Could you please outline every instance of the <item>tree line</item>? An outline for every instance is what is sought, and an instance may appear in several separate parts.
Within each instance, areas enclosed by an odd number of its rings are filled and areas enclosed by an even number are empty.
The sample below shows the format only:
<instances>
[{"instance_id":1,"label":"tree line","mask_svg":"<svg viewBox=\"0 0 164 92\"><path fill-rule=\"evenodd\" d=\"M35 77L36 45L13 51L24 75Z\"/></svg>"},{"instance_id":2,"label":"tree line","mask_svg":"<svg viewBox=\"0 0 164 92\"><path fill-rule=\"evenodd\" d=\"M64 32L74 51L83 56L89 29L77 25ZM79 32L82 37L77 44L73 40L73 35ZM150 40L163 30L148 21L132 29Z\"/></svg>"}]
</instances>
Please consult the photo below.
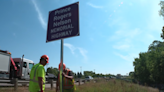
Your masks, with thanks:
<instances>
[{"instance_id":1,"label":"tree line","mask_svg":"<svg viewBox=\"0 0 164 92\"><path fill-rule=\"evenodd\" d=\"M134 59L133 65L134 67L134 72L130 72L129 74L133 80L133 82L137 82L137 81L142 84L146 84L145 83L149 85L150 84L163 84L164 82L164 42L158 41L159 40L154 40L149 46L147 52L141 52L139 53L139 57ZM159 15L163 16L164 18L164 2L161 1L159 4L161 7L160 12L159 10ZM164 28L163 26L161 35L158 36L161 36L162 40L164 40Z\"/></svg>"},{"instance_id":2,"label":"tree line","mask_svg":"<svg viewBox=\"0 0 164 92\"><path fill-rule=\"evenodd\" d=\"M101 74L96 74L95 72L91 71L84 71L82 75L82 72L78 72L76 73L72 71L74 76L74 78L84 78L88 76L97 77L105 77L103 76L109 77L114 75L109 74L105 74L99 73ZM59 72L58 68L48 67L47 69L47 73L50 73L55 75L56 76L57 76Z\"/></svg>"}]
</instances>

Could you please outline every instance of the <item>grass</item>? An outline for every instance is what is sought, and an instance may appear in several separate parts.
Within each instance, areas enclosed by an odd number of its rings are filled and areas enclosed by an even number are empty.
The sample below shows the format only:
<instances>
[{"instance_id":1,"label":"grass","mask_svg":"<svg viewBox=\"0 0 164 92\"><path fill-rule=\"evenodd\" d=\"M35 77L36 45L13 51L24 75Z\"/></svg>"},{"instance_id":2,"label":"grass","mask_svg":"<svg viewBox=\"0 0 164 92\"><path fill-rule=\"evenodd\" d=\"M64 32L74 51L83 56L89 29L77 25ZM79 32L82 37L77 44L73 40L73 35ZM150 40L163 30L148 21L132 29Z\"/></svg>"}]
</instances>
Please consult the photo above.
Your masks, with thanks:
<instances>
[{"instance_id":1,"label":"grass","mask_svg":"<svg viewBox=\"0 0 164 92\"><path fill-rule=\"evenodd\" d=\"M107 81L103 80L97 80L97 81L95 84L93 81L89 82L86 82L85 85L83 85L77 86L76 84L76 92L159 92L159 90L158 89L150 88L152 87L140 86L136 84L131 83L127 83L127 82L120 80L111 80ZM16 92L13 88L0 88L0 92ZM29 92L27 87L19 87L19 88L17 92L25 92ZM53 90L49 89L46 89L46 92L55 92L55 87Z\"/></svg>"},{"instance_id":2,"label":"grass","mask_svg":"<svg viewBox=\"0 0 164 92\"><path fill-rule=\"evenodd\" d=\"M101 80L100 82L100 80L96 83L91 82L93 83L86 83L85 85L79 86L77 88L77 92L160 92L158 91L160 90L149 87L140 86L136 84L130 83L124 82L126 81L118 80L109 80L107 83L104 79L104 81Z\"/></svg>"}]
</instances>

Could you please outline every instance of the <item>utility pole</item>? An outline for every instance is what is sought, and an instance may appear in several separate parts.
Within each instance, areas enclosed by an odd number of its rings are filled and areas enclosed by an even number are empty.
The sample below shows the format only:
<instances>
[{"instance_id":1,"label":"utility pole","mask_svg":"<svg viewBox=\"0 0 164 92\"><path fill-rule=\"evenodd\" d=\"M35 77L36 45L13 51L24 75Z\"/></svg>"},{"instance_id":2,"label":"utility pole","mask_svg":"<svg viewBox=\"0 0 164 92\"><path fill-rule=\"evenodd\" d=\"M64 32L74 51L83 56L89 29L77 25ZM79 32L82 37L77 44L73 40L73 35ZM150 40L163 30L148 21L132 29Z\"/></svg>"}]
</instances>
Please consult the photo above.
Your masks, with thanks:
<instances>
[{"instance_id":1,"label":"utility pole","mask_svg":"<svg viewBox=\"0 0 164 92\"><path fill-rule=\"evenodd\" d=\"M82 74L82 69L81 68L83 67L80 67L81 72Z\"/></svg>"},{"instance_id":2,"label":"utility pole","mask_svg":"<svg viewBox=\"0 0 164 92\"><path fill-rule=\"evenodd\" d=\"M82 72L82 66L81 68L81 74Z\"/></svg>"}]
</instances>

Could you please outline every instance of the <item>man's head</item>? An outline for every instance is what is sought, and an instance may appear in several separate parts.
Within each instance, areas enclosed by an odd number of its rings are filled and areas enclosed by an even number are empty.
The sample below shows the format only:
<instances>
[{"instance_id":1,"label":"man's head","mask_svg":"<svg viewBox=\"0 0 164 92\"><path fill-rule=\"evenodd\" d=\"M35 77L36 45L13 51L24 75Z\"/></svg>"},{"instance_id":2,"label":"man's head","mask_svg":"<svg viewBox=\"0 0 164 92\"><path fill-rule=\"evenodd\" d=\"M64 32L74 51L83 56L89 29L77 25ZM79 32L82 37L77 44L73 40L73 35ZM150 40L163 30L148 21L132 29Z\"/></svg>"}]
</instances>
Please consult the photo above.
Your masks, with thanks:
<instances>
[{"instance_id":1,"label":"man's head","mask_svg":"<svg viewBox=\"0 0 164 92\"><path fill-rule=\"evenodd\" d=\"M63 71L65 71L66 67L66 66L63 62ZM60 68L62 63L60 63L59 66L59 70L60 72Z\"/></svg>"},{"instance_id":2,"label":"man's head","mask_svg":"<svg viewBox=\"0 0 164 92\"><path fill-rule=\"evenodd\" d=\"M49 59L50 58L46 55L42 55L44 56L41 56L40 60L40 64L42 64L44 66L48 63Z\"/></svg>"}]
</instances>

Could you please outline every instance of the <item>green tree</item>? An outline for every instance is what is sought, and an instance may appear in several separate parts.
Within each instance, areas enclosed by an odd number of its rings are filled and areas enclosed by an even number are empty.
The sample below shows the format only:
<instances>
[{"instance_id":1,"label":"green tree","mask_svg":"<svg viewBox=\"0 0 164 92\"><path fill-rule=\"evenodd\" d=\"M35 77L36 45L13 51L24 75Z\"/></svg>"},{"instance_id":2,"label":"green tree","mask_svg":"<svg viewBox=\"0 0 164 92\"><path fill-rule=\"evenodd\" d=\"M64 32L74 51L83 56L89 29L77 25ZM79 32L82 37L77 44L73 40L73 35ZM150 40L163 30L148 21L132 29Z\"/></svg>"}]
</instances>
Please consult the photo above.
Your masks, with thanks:
<instances>
[{"instance_id":1,"label":"green tree","mask_svg":"<svg viewBox=\"0 0 164 92\"><path fill-rule=\"evenodd\" d=\"M159 11L159 15L163 17L164 19L164 1L160 1L159 6L160 4L161 9ZM164 41L164 27L163 25L161 36L161 37Z\"/></svg>"},{"instance_id":2,"label":"green tree","mask_svg":"<svg viewBox=\"0 0 164 92\"><path fill-rule=\"evenodd\" d=\"M134 78L134 72L130 72L129 75L131 78Z\"/></svg>"},{"instance_id":3,"label":"green tree","mask_svg":"<svg viewBox=\"0 0 164 92\"><path fill-rule=\"evenodd\" d=\"M160 1L160 3L159 4L161 8L159 12L159 15L164 17L164 1Z\"/></svg>"},{"instance_id":4,"label":"green tree","mask_svg":"<svg viewBox=\"0 0 164 92\"><path fill-rule=\"evenodd\" d=\"M164 78L163 80L164 76L164 70L163 72L164 68L164 43L156 40L152 42L152 45L151 43L148 49L148 52L142 53L139 54L139 58L135 58L134 62L133 63L134 67L134 71L133 78L143 83L151 84L152 83L161 84L159 83L164 83Z\"/></svg>"},{"instance_id":5,"label":"green tree","mask_svg":"<svg viewBox=\"0 0 164 92\"><path fill-rule=\"evenodd\" d=\"M134 75L133 73L133 77L136 77L134 78L136 79L142 83L146 83L144 82L149 83L149 78L150 74L148 69L147 66L147 62L148 58L147 53L140 53L139 56L139 58L135 58L135 62L134 60L133 64L135 67L134 68L135 76Z\"/></svg>"},{"instance_id":6,"label":"green tree","mask_svg":"<svg viewBox=\"0 0 164 92\"><path fill-rule=\"evenodd\" d=\"M81 78L82 77L82 73L80 72L79 74L79 78Z\"/></svg>"},{"instance_id":7,"label":"green tree","mask_svg":"<svg viewBox=\"0 0 164 92\"><path fill-rule=\"evenodd\" d=\"M76 72L75 74L74 72L74 77L77 78Z\"/></svg>"},{"instance_id":8,"label":"green tree","mask_svg":"<svg viewBox=\"0 0 164 92\"><path fill-rule=\"evenodd\" d=\"M164 41L164 27L163 25L161 36L161 37Z\"/></svg>"},{"instance_id":9,"label":"green tree","mask_svg":"<svg viewBox=\"0 0 164 92\"><path fill-rule=\"evenodd\" d=\"M155 50L150 52L149 56L150 64L149 62L150 66L149 64L149 69L151 73L151 78L153 81L153 82L157 83L161 83L163 80L163 71L164 67L163 63L164 65L163 61L164 62L163 58L163 54L162 54L164 50L164 43L162 42L161 42L158 44L157 45L155 49Z\"/></svg>"},{"instance_id":10,"label":"green tree","mask_svg":"<svg viewBox=\"0 0 164 92\"><path fill-rule=\"evenodd\" d=\"M53 74L57 76L58 72L59 72L57 68L49 67L47 69L47 73L49 73Z\"/></svg>"},{"instance_id":11,"label":"green tree","mask_svg":"<svg viewBox=\"0 0 164 92\"><path fill-rule=\"evenodd\" d=\"M80 78L80 74L81 73L77 72L77 77Z\"/></svg>"}]
</instances>

